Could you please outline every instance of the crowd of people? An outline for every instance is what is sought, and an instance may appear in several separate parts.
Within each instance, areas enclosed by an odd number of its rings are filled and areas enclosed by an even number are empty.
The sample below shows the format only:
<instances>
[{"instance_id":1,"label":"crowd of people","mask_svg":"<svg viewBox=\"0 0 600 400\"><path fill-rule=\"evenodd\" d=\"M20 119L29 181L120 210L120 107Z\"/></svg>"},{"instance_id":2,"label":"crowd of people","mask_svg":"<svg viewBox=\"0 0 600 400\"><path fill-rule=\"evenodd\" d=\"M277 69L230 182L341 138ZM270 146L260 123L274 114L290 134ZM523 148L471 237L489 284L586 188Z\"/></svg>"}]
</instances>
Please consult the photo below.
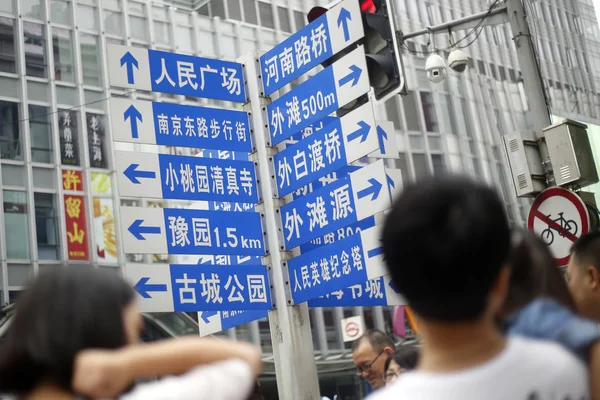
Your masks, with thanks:
<instances>
[{"instance_id":1,"label":"crowd of people","mask_svg":"<svg viewBox=\"0 0 600 400\"><path fill-rule=\"evenodd\" d=\"M532 232L510 229L502 201L491 188L461 177L445 176L418 182L405 188L386 217L382 237L386 265L395 285L419 317L420 339L417 344L397 346L384 332L370 330L352 344L352 354L357 373L376 390L369 399L452 400L577 400L600 399L600 232L592 232L574 243L565 279L544 242ZM12 393L20 400L120 399L124 400L249 399L258 392L256 380L262 368L259 350L244 343L195 337L180 338L149 344L139 344L141 322L132 288L117 274L90 268L66 268L41 273L18 299L16 316L0 353L0 393ZM156 377L167 378L144 383L138 381Z\"/></svg>"}]
</instances>

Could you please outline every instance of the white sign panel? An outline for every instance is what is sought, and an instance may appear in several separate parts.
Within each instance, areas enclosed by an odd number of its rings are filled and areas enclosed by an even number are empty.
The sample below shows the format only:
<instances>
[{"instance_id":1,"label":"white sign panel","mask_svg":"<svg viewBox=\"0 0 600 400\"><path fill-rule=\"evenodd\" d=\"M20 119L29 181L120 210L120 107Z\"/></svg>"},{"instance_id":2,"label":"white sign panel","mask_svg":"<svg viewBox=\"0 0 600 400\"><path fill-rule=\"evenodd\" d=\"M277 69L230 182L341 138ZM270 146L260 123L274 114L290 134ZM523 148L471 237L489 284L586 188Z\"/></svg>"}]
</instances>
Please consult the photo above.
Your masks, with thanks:
<instances>
[{"instance_id":1,"label":"white sign panel","mask_svg":"<svg viewBox=\"0 0 600 400\"><path fill-rule=\"evenodd\" d=\"M398 158L399 150L397 140L398 140L393 123L390 121L379 121L378 119L376 131L378 140L378 150L374 152L370 155L371 157L396 159Z\"/></svg>"}]
</instances>

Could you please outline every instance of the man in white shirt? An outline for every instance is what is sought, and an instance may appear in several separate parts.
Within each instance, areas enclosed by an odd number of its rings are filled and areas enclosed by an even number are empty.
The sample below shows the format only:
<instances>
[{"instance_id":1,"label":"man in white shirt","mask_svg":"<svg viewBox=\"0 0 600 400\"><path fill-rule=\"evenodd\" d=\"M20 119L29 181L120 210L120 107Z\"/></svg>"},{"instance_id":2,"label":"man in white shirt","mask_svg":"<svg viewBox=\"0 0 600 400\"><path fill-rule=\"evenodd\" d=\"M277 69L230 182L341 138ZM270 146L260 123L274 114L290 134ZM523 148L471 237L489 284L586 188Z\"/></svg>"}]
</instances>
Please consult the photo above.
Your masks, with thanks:
<instances>
[{"instance_id":1,"label":"man in white shirt","mask_svg":"<svg viewBox=\"0 0 600 400\"><path fill-rule=\"evenodd\" d=\"M589 398L588 375L584 366L572 355L558 345L519 338L505 338L496 327L495 318L504 301L508 289L510 270L506 265L510 246L510 231L502 202L491 189L463 178L445 177L431 179L406 188L389 213L383 231L383 244L386 263L397 288L419 316L423 342L418 369L401 375L394 384L374 394L372 400L403 398L414 400L560 400Z\"/></svg>"}]
</instances>

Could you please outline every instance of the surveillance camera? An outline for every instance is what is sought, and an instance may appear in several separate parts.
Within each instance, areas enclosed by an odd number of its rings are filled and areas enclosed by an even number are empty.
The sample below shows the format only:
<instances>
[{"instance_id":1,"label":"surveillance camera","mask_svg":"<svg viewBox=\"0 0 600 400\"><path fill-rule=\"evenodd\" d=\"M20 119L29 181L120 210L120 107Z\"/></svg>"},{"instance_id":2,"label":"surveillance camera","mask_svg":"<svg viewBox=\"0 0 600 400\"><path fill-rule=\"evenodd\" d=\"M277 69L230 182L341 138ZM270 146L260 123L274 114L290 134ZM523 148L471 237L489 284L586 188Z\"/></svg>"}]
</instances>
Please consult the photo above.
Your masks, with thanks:
<instances>
[{"instance_id":1,"label":"surveillance camera","mask_svg":"<svg viewBox=\"0 0 600 400\"><path fill-rule=\"evenodd\" d=\"M467 67L469 59L466 53L459 49L454 49L449 55L448 60L448 64L450 68L457 72L461 73L465 71Z\"/></svg>"},{"instance_id":2,"label":"surveillance camera","mask_svg":"<svg viewBox=\"0 0 600 400\"><path fill-rule=\"evenodd\" d=\"M426 62L426 69L428 78L431 82L438 83L442 82L445 78L447 73L446 70L446 65L444 60L440 55L434 54L429 56Z\"/></svg>"}]
</instances>

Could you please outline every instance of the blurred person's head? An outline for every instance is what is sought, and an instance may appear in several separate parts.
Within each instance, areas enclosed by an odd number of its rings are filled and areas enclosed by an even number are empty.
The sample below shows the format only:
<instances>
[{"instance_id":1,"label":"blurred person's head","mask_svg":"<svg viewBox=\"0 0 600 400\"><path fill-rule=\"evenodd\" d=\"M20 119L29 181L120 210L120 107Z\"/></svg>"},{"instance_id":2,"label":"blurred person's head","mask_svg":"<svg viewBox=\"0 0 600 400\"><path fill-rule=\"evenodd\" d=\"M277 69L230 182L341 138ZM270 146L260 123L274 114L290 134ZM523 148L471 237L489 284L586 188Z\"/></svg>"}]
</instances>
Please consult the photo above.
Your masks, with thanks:
<instances>
[{"instance_id":1,"label":"blurred person's head","mask_svg":"<svg viewBox=\"0 0 600 400\"><path fill-rule=\"evenodd\" d=\"M377 330L368 330L352 344L352 353L353 361L356 367L356 374L366 380L375 390L384 386L383 378L385 370L385 364L388 357L394 350L395 346L391 338L381 331Z\"/></svg>"},{"instance_id":2,"label":"blurred person's head","mask_svg":"<svg viewBox=\"0 0 600 400\"><path fill-rule=\"evenodd\" d=\"M411 345L404 345L393 352L387 360L384 367L385 369L384 381L386 386L394 382L401 373L417 368L417 366L419 355L419 350L417 346Z\"/></svg>"},{"instance_id":3,"label":"blurred person's head","mask_svg":"<svg viewBox=\"0 0 600 400\"><path fill-rule=\"evenodd\" d=\"M509 291L501 314L505 316L521 308L536 298L541 296L549 298L574 311L575 307L562 273L556 265L555 260L545 242L533 232L525 230L518 230L513 233L511 254L508 262L511 268L511 274Z\"/></svg>"},{"instance_id":4,"label":"blurred person's head","mask_svg":"<svg viewBox=\"0 0 600 400\"><path fill-rule=\"evenodd\" d=\"M430 323L446 327L485 320L494 325L494 317L502 305L507 291L510 272L506 265L510 244L510 232L503 204L493 189L463 177L448 176L432 178L407 186L395 202L385 221L382 239L387 268L397 289L420 318L420 324L423 329Z\"/></svg>"},{"instance_id":5,"label":"blurred person's head","mask_svg":"<svg viewBox=\"0 0 600 400\"><path fill-rule=\"evenodd\" d=\"M578 310L584 316L600 322L600 231L594 231L582 236L576 241L572 247L570 260L567 268L567 279L568 285Z\"/></svg>"},{"instance_id":6,"label":"blurred person's head","mask_svg":"<svg viewBox=\"0 0 600 400\"><path fill-rule=\"evenodd\" d=\"M120 276L118 271L112 272L84 266L70 267L41 272L18 299L16 305L16 312L0 352L0 392L21 395L33 391L39 384L51 385L63 391L71 392L74 359L81 350L90 348L103 349L115 349L138 341L142 322L134 302L134 291Z\"/></svg>"}]
</instances>

